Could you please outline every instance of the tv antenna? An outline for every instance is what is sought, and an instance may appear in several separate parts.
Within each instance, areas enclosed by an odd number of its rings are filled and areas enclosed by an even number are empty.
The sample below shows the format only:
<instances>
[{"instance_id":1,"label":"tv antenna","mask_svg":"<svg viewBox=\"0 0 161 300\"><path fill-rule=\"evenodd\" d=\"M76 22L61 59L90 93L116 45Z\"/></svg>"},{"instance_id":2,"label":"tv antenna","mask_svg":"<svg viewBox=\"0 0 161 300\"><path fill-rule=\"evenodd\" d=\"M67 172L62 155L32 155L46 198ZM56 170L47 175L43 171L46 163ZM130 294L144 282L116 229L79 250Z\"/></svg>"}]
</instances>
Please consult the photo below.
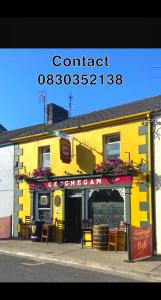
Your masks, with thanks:
<instances>
[{"instance_id":1,"label":"tv antenna","mask_svg":"<svg viewBox=\"0 0 161 300\"><path fill-rule=\"evenodd\" d=\"M47 96L46 92L43 92L39 94L39 99L42 104L43 102L43 106L44 118L44 123L46 123L46 108Z\"/></svg>"},{"instance_id":2,"label":"tv antenna","mask_svg":"<svg viewBox=\"0 0 161 300\"><path fill-rule=\"evenodd\" d=\"M71 92L68 97L69 99L68 104L67 102L69 109L69 117L71 117L72 111L72 107L73 107L72 103L73 95L72 97Z\"/></svg>"}]
</instances>

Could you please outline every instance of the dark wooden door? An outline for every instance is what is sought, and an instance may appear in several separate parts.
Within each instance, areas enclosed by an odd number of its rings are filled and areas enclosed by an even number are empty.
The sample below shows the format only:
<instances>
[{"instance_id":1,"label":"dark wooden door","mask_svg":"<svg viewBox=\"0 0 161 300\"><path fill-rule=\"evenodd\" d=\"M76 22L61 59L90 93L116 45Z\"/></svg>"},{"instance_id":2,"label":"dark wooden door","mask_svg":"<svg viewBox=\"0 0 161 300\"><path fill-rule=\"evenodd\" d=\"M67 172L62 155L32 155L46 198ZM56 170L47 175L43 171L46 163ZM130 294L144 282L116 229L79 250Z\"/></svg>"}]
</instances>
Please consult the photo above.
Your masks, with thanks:
<instances>
[{"instance_id":1,"label":"dark wooden door","mask_svg":"<svg viewBox=\"0 0 161 300\"><path fill-rule=\"evenodd\" d=\"M81 197L77 197L69 198L71 197L66 197L65 202L65 236L66 242L80 243L81 241L81 225L82 207L82 199Z\"/></svg>"}]
</instances>

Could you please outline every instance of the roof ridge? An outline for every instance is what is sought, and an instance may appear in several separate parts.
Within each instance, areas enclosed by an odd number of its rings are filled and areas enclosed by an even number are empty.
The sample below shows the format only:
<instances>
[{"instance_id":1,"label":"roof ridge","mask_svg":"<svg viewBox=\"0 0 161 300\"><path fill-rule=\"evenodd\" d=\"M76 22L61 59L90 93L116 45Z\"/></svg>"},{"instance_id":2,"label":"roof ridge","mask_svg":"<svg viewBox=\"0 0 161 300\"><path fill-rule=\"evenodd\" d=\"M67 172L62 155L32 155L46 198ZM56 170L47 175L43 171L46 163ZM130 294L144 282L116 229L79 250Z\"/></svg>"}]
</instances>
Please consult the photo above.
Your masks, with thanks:
<instances>
[{"instance_id":1,"label":"roof ridge","mask_svg":"<svg viewBox=\"0 0 161 300\"><path fill-rule=\"evenodd\" d=\"M77 115L73 117L69 118L70 119L71 119L84 116L94 113L102 112L107 110L114 109L116 108L125 106L134 104L135 103L139 102L139 103L144 101L147 100L145 101L149 100L149 101L153 99L154 98L158 98L160 97L161 99L161 93L160 95L148 97L148 98L141 99L135 100L131 102L124 103L120 105L116 105L111 107L98 110L92 111L88 113Z\"/></svg>"},{"instance_id":2,"label":"roof ridge","mask_svg":"<svg viewBox=\"0 0 161 300\"><path fill-rule=\"evenodd\" d=\"M134 114L145 111L149 111L153 112L161 108L161 95L156 95L158 96L154 96L129 102L103 109L84 114L82 114L51 124L46 123L42 123L25 127L12 130L8 130L0 133L0 144L9 140L14 137L23 136L31 134L41 133L50 128L57 131L61 130L65 128L69 128L86 124L90 124L101 121L105 120L109 120L114 118L118 118L122 116Z\"/></svg>"},{"instance_id":3,"label":"roof ridge","mask_svg":"<svg viewBox=\"0 0 161 300\"><path fill-rule=\"evenodd\" d=\"M49 125L50 124L40 123L41 124L32 125L25 127L23 127L11 130L8 130L4 132L1 132L6 134L8 132L12 133L12 132L25 129L29 129L33 127L35 127L33 128L45 125Z\"/></svg>"}]
</instances>

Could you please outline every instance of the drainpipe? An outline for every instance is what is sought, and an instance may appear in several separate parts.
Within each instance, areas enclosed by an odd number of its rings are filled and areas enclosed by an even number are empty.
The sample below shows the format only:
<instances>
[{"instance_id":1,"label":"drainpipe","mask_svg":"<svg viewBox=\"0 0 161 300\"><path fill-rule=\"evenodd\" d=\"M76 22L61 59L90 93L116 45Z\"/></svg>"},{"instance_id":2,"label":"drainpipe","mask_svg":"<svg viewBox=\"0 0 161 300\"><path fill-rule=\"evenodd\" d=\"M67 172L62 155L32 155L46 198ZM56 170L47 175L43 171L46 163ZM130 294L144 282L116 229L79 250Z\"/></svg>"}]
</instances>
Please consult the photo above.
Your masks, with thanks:
<instances>
[{"instance_id":1,"label":"drainpipe","mask_svg":"<svg viewBox=\"0 0 161 300\"><path fill-rule=\"evenodd\" d=\"M156 252L156 217L156 210L155 188L155 167L154 163L155 159L155 155L154 138L155 138L154 131L154 127L153 120L154 120L152 115L150 115L150 144L151 150L150 148L151 156L151 190L152 208L152 216L153 234L153 247L154 255Z\"/></svg>"}]
</instances>

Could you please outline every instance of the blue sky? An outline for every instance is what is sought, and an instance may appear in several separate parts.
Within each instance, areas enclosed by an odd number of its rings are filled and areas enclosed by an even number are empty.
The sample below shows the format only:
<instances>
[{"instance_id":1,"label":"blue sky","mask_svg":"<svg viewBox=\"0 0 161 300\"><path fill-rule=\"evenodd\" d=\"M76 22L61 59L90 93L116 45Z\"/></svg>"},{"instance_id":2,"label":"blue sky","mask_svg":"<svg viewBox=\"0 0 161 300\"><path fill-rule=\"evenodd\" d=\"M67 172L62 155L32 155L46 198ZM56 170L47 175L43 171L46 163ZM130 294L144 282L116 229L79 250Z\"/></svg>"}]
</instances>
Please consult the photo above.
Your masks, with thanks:
<instances>
[{"instance_id":1,"label":"blue sky","mask_svg":"<svg viewBox=\"0 0 161 300\"><path fill-rule=\"evenodd\" d=\"M83 114L110 107L161 94L161 49L93 49L55 49L0 49L0 85L1 89L0 98L0 123L9 130L20 128L32 125L39 124L44 122L43 105L40 100L39 94L45 93L47 101L47 103L54 103L68 109L68 97L71 92L73 99L72 116ZM39 84L37 79L39 74L60 74L63 76L66 74L77 74L81 77L82 74L87 74L89 79L90 74L96 74L97 78L96 85L72 85L57 85ZM61 56L62 60L66 58L80 58L85 57L88 61L88 58L103 58L108 57L108 66L95 67L58 66L60 67L53 66L52 60L55 55ZM109 86L107 83L101 84L99 76L103 74L105 79L108 74L122 74L123 81L121 85L114 84Z\"/></svg>"}]
</instances>

